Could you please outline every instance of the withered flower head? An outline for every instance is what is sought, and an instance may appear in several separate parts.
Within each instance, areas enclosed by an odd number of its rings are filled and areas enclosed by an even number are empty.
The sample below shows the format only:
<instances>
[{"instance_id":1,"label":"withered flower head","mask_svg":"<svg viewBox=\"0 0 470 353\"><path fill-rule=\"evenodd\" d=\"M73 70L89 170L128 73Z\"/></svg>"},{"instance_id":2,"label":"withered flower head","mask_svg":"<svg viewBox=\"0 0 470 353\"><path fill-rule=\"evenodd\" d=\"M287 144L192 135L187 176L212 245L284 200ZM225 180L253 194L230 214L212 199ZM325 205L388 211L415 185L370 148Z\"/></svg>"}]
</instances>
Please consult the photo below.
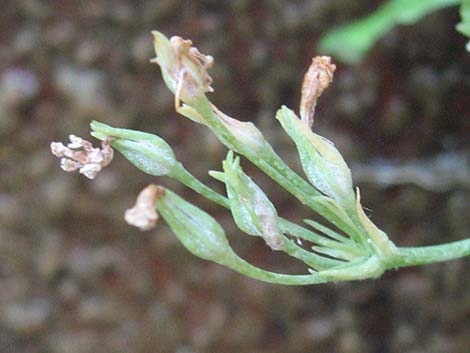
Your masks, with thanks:
<instances>
[{"instance_id":1,"label":"withered flower head","mask_svg":"<svg viewBox=\"0 0 470 353\"><path fill-rule=\"evenodd\" d=\"M70 143L66 146L60 142L52 142L50 146L52 154L60 158L61 158L60 163L62 169L67 172L72 172L77 170L88 178L93 180L99 172L112 161L114 152L109 142L109 139L105 139L102 143L102 148L96 148L88 141L74 135L69 135Z\"/></svg>"},{"instance_id":2,"label":"withered flower head","mask_svg":"<svg viewBox=\"0 0 470 353\"><path fill-rule=\"evenodd\" d=\"M140 192L134 206L126 211L124 216L125 220L128 224L136 227L144 231L154 228L159 218L156 208L156 202L158 198L164 191L164 189L154 184L150 184Z\"/></svg>"},{"instance_id":3,"label":"withered flower head","mask_svg":"<svg viewBox=\"0 0 470 353\"><path fill-rule=\"evenodd\" d=\"M312 62L307 72L304 77L301 92L300 112L301 120L310 127L313 125L313 121L316 103L319 97L332 81L334 72L336 70L336 66L331 63L331 58L327 56L317 56L312 59Z\"/></svg>"},{"instance_id":4,"label":"withered flower head","mask_svg":"<svg viewBox=\"0 0 470 353\"><path fill-rule=\"evenodd\" d=\"M199 52L198 49L192 46L192 42L177 36L173 36L170 40L161 33L157 31L153 31L154 41L154 45L157 57L150 61L160 65L164 79L170 89L175 95L175 105L178 109L180 100L187 101L202 95L207 92L213 92L212 83L212 79L206 71L213 65L213 57L209 55L204 55Z\"/></svg>"}]
</instances>

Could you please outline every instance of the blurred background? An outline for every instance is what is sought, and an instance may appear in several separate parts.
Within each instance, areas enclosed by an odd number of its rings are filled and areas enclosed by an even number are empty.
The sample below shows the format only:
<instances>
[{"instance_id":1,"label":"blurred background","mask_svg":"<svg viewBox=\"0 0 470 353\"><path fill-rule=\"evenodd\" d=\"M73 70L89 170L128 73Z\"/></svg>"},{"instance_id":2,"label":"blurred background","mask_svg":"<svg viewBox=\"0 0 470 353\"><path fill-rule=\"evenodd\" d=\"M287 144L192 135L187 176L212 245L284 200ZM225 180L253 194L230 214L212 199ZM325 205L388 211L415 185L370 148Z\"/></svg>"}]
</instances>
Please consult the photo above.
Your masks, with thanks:
<instances>
[{"instance_id":1,"label":"blurred background","mask_svg":"<svg viewBox=\"0 0 470 353\"><path fill-rule=\"evenodd\" d=\"M300 169L294 147L273 117L282 103L297 110L301 82L321 36L333 26L359 18L384 2L359 0L252 1L118 0L7 0L1 2L0 23L0 353L190 353L423 352L465 353L470 345L470 281L467 260L388 272L380 279L360 282L291 287L260 283L193 256L182 247L163 222L150 232L141 232L123 222L123 212L132 205L139 190L151 182L166 185L212 214L222 223L236 252L249 261L268 270L303 274L306 268L289 258L269 251L262 240L247 237L236 230L228 212L166 178L153 178L138 171L119 155L93 182L77 174L63 173L48 148L51 141L66 141L69 133L88 138L90 120L95 119L111 125L158 133L172 145L179 160L200 179L222 192L221 186L207 176L208 169L218 169L227 151L208 131L174 113L172 94L165 88L158 66L148 63L154 55L150 30L191 38L202 53L214 55L212 102L230 115L255 122L287 162ZM468 237L470 227L469 178L470 94L470 54L464 50L466 39L453 29L459 18L456 7L434 12L416 25L397 27L380 40L360 65L339 64L334 82L318 102L314 130L334 141L353 169L353 177L372 218L401 247L435 244ZM245 161L242 165L269 194L282 216L298 222L310 213Z\"/></svg>"}]
</instances>

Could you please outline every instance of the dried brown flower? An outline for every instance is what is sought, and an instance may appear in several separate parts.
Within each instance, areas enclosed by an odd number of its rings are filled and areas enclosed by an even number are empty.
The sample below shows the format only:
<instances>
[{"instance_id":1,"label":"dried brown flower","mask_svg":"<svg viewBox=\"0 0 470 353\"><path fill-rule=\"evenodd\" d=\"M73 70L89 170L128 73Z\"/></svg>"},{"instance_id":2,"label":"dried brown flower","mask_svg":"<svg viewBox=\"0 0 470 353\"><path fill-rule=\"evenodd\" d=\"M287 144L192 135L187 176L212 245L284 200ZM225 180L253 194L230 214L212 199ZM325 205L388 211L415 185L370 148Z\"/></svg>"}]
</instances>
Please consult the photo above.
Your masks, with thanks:
<instances>
[{"instance_id":1,"label":"dried brown flower","mask_svg":"<svg viewBox=\"0 0 470 353\"><path fill-rule=\"evenodd\" d=\"M66 146L60 142L51 142L50 146L52 154L60 158L61 158L60 163L62 169L67 172L72 172L77 170L88 178L93 180L99 172L112 161L114 152L110 144L110 140L107 139L102 142L102 149L93 147L92 143L74 135L69 135L70 143Z\"/></svg>"},{"instance_id":2,"label":"dried brown flower","mask_svg":"<svg viewBox=\"0 0 470 353\"><path fill-rule=\"evenodd\" d=\"M209 55L204 55L200 53L198 49L192 46L192 41L184 39L178 36L172 36L169 41L161 32L154 31L154 44L157 57L150 61L160 65L164 74L174 88L175 98L175 108L178 109L180 105L180 100L184 101L208 92L213 92L212 84L212 80L207 71L213 64L213 57Z\"/></svg>"},{"instance_id":3,"label":"dried brown flower","mask_svg":"<svg viewBox=\"0 0 470 353\"><path fill-rule=\"evenodd\" d=\"M331 63L331 58L327 56L317 56L312 59L312 63L304 77L301 92L300 112L301 120L310 127L313 125L314 114L317 101L319 97L332 81L334 72L336 70L336 66Z\"/></svg>"}]
</instances>

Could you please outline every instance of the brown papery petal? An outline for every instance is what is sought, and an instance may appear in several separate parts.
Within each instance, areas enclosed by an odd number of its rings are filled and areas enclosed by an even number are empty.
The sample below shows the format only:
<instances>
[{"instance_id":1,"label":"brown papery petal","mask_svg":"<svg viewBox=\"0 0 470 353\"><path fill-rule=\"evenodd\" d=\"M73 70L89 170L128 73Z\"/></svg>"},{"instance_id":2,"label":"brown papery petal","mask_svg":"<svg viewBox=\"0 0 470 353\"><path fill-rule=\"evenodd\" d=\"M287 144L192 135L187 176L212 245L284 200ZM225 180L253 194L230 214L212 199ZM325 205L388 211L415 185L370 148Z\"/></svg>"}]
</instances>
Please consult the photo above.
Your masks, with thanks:
<instances>
[{"instance_id":1,"label":"brown papery petal","mask_svg":"<svg viewBox=\"0 0 470 353\"><path fill-rule=\"evenodd\" d=\"M334 72L336 70L336 66L331 63L331 58L327 56L317 56L312 59L312 63L304 77L301 92L300 113L301 119L307 126L312 127L313 123L315 108L317 101L319 97L332 81Z\"/></svg>"}]
</instances>

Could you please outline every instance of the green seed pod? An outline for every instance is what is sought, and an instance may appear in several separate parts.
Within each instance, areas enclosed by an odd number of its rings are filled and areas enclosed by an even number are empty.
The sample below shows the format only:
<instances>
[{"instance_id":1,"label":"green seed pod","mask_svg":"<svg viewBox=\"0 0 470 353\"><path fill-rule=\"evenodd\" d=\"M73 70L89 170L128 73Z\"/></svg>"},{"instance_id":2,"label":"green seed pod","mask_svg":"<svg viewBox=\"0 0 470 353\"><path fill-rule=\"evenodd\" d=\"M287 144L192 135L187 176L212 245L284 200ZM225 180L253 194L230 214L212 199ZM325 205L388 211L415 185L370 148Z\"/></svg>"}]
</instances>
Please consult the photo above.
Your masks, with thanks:
<instances>
[{"instance_id":1,"label":"green seed pod","mask_svg":"<svg viewBox=\"0 0 470 353\"><path fill-rule=\"evenodd\" d=\"M157 200L157 209L162 218L166 221L183 245L193 254L201 258L221 264L227 264L234 254L226 238L224 231L217 221L205 212L180 197L167 189L164 189L161 195Z\"/></svg>"},{"instance_id":2,"label":"green seed pod","mask_svg":"<svg viewBox=\"0 0 470 353\"><path fill-rule=\"evenodd\" d=\"M93 121L90 126L93 131L91 135L101 140L107 138L111 138L111 146L116 149L135 166L146 173L157 176L166 175L170 173L172 169L177 163L172 149L163 139L158 136L148 133L125 129L114 128L99 122Z\"/></svg>"},{"instance_id":3,"label":"green seed pod","mask_svg":"<svg viewBox=\"0 0 470 353\"><path fill-rule=\"evenodd\" d=\"M224 173L216 173L212 172L211 175L225 183L233 217L235 222L240 229L247 234L255 236L261 236L270 247L274 250L280 250L284 249L284 242L280 231L277 225L277 213L275 208L266 195L257 184L253 182L251 178L245 174L240 166L240 161L238 157L235 159L231 150L223 163L223 167Z\"/></svg>"},{"instance_id":4,"label":"green seed pod","mask_svg":"<svg viewBox=\"0 0 470 353\"><path fill-rule=\"evenodd\" d=\"M211 104L211 108L218 118L221 123L227 128L237 141L250 149L255 153L261 151L267 144L266 140L261 132L253 123L249 122L240 121L229 116L220 111L215 105ZM229 147L231 142L228 142Z\"/></svg>"},{"instance_id":5,"label":"green seed pod","mask_svg":"<svg viewBox=\"0 0 470 353\"><path fill-rule=\"evenodd\" d=\"M297 117L293 111L284 106L277 112L276 117L280 122L283 128L295 143L298 150L303 168L310 182L321 192L335 199L340 203L349 207L354 207L354 193L352 187L352 183L351 172L340 153L330 141L312 132L309 126L305 124Z\"/></svg>"}]
</instances>

